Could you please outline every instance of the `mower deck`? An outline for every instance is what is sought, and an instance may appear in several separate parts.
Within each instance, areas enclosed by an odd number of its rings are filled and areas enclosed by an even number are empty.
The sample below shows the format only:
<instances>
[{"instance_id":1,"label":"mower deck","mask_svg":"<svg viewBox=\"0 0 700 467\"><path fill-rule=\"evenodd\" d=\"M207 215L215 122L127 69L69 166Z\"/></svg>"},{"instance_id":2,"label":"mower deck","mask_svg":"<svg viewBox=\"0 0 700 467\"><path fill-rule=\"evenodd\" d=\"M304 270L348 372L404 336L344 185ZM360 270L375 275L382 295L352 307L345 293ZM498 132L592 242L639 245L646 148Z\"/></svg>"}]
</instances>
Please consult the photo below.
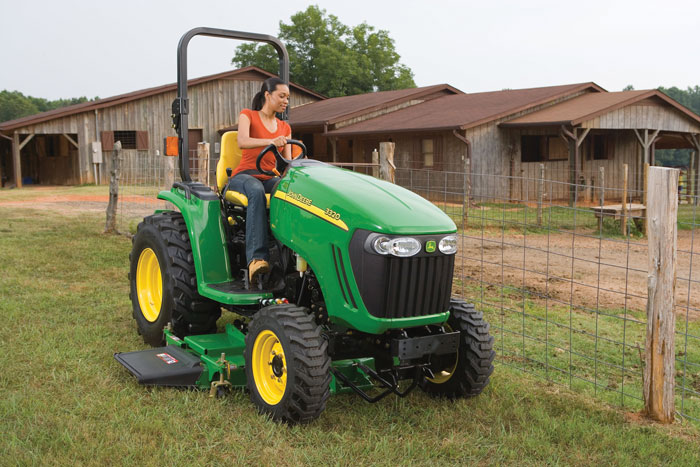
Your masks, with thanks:
<instances>
[{"instance_id":1,"label":"mower deck","mask_svg":"<svg viewBox=\"0 0 700 467\"><path fill-rule=\"evenodd\" d=\"M165 386L194 387L211 390L211 394L216 394L216 389L222 386L246 388L246 376L244 366L245 335L232 325L227 323L225 331L221 333L189 336L181 339L166 329L165 334L167 346L137 351L114 354L115 359L137 378L139 384ZM332 393L354 392L358 389L370 390L373 386L370 376L363 369L374 369L374 358L369 358L332 361L333 375L330 387Z\"/></svg>"}]
</instances>

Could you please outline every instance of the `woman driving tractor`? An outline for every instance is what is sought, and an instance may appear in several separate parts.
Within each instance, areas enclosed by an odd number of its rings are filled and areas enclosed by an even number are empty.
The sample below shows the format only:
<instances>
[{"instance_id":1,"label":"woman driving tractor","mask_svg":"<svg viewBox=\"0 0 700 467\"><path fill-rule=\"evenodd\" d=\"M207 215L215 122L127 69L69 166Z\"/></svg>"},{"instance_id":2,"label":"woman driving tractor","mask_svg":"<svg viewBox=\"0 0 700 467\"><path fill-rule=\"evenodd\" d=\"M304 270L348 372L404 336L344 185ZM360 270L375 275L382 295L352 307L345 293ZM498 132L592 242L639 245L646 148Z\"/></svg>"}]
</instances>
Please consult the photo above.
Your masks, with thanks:
<instances>
[{"instance_id":1,"label":"woman driving tractor","mask_svg":"<svg viewBox=\"0 0 700 467\"><path fill-rule=\"evenodd\" d=\"M238 144L242 151L242 158L229 183L229 189L242 193L248 197L248 207L246 217L246 257L250 282L253 283L257 275L269 272L269 257L267 233L266 194L271 192L280 178L262 174L256 169L256 159L261 150L273 143L285 159L291 159L291 148L286 139L291 138L291 128L288 123L277 118L275 113L283 113L288 106L290 93L289 88L282 80L276 77L271 77L264 81L261 89L253 99L251 109L243 109L240 115L238 126ZM273 153L269 152L262 159L260 166L265 171L275 171L276 161Z\"/></svg>"}]
</instances>

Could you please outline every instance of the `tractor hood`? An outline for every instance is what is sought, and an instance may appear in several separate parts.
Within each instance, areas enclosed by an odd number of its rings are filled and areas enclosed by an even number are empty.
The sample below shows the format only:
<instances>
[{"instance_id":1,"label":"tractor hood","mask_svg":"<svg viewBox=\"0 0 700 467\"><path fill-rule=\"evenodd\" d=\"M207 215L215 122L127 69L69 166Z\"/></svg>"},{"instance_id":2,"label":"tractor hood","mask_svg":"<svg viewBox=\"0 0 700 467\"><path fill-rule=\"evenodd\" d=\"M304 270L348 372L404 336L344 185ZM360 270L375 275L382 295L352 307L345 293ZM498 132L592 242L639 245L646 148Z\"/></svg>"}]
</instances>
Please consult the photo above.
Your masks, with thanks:
<instances>
[{"instance_id":1,"label":"tractor hood","mask_svg":"<svg viewBox=\"0 0 700 467\"><path fill-rule=\"evenodd\" d=\"M456 226L449 216L430 202L418 195L397 185L371 177L312 160L294 161L278 186L279 193L274 195L293 202L303 208L316 210L329 221L344 224L351 231L358 228L388 234L432 234L456 232Z\"/></svg>"}]
</instances>

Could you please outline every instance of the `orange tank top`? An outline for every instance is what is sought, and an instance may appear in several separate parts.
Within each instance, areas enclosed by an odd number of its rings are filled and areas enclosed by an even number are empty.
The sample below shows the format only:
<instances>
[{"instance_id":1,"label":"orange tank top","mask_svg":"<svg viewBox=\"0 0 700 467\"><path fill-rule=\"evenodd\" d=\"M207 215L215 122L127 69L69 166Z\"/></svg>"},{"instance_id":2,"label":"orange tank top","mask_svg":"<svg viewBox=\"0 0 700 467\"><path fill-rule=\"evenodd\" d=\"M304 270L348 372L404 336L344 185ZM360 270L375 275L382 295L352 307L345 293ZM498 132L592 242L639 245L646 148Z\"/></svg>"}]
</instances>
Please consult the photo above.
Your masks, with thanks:
<instances>
[{"instance_id":1,"label":"orange tank top","mask_svg":"<svg viewBox=\"0 0 700 467\"><path fill-rule=\"evenodd\" d=\"M291 133L291 128L286 122L276 119L277 123L277 129L274 133L267 130L262 122L258 111L247 109L243 109L240 115L246 115L250 121L250 138L271 139L280 136L289 136ZM264 148L264 146L255 148L242 149L242 157L240 163L232 175L248 170L255 170L257 173L251 175L258 179L265 180L272 178L257 172L256 164L256 160L259 154ZM276 161L272 152L267 152L261 161L261 169L268 171L272 171L276 166ZM284 147L277 147L281 154Z\"/></svg>"}]
</instances>

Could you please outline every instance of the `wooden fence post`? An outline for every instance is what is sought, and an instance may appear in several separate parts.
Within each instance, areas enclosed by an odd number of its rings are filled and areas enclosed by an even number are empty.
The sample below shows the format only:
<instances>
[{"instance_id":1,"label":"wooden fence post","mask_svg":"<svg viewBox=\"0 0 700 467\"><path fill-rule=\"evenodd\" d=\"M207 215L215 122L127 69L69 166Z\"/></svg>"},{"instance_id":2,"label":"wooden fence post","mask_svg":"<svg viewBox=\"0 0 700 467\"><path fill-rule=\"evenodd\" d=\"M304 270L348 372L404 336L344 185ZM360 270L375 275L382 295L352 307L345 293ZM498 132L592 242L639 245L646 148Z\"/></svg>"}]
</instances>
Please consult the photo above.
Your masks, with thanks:
<instances>
[{"instance_id":1,"label":"wooden fence post","mask_svg":"<svg viewBox=\"0 0 700 467\"><path fill-rule=\"evenodd\" d=\"M644 206L647 206L648 200L648 179L650 166L647 162L644 165L643 184L644 182L643 191L643 202ZM643 220L643 232L645 236L648 231L648 214Z\"/></svg>"},{"instance_id":2,"label":"wooden fence post","mask_svg":"<svg viewBox=\"0 0 700 467\"><path fill-rule=\"evenodd\" d=\"M380 166L380 178L395 184L395 174L394 155L395 143L391 142L380 142L379 146Z\"/></svg>"},{"instance_id":3,"label":"wooden fence post","mask_svg":"<svg viewBox=\"0 0 700 467\"><path fill-rule=\"evenodd\" d=\"M165 177L164 185L163 189L170 190L175 181L175 165L176 157L172 156L164 155L165 159ZM170 210L176 210L175 206L171 203L166 201L165 204L165 209Z\"/></svg>"},{"instance_id":4,"label":"wooden fence post","mask_svg":"<svg viewBox=\"0 0 700 467\"><path fill-rule=\"evenodd\" d=\"M463 209L463 213L464 227L466 228L468 225L469 212L471 201L471 162L470 158L466 158L465 163L465 169L464 176L465 174Z\"/></svg>"},{"instance_id":5,"label":"wooden fence post","mask_svg":"<svg viewBox=\"0 0 700 467\"><path fill-rule=\"evenodd\" d=\"M118 200L118 193L120 173L120 161L122 145L120 141L114 142L110 172L109 200L106 215L106 223L104 233L116 233L117 231L116 220Z\"/></svg>"},{"instance_id":6,"label":"wooden fence post","mask_svg":"<svg viewBox=\"0 0 700 467\"><path fill-rule=\"evenodd\" d=\"M544 164L539 164L539 175L537 189L537 225L540 226L542 225L542 216L543 204L544 186L545 168Z\"/></svg>"},{"instance_id":7,"label":"wooden fence post","mask_svg":"<svg viewBox=\"0 0 700 467\"><path fill-rule=\"evenodd\" d=\"M623 180L622 210L622 217L621 221L622 235L627 236L628 210L627 202L628 180L628 164L624 164L623 167L624 171Z\"/></svg>"},{"instance_id":8,"label":"wooden fence post","mask_svg":"<svg viewBox=\"0 0 700 467\"><path fill-rule=\"evenodd\" d=\"M379 156L379 152L375 149L371 153L372 159L371 163L377 165L373 165L371 170L372 172L372 176L376 178L379 178L379 174L380 170L379 165L380 161Z\"/></svg>"},{"instance_id":9,"label":"wooden fence post","mask_svg":"<svg viewBox=\"0 0 700 467\"><path fill-rule=\"evenodd\" d=\"M603 218L604 216L603 211L605 200L605 170L604 166L599 166L599 182L600 190L599 194L600 206L601 210L599 218L599 232L602 237L603 225Z\"/></svg>"},{"instance_id":10,"label":"wooden fence post","mask_svg":"<svg viewBox=\"0 0 700 467\"><path fill-rule=\"evenodd\" d=\"M677 190L679 174L677 169L650 167L647 189L649 193L648 198L647 213L649 221L648 238L648 256L649 260L646 346L645 365L643 379L645 411L648 416L664 423L672 423L674 418L675 360L675 330L674 297L676 273L677 243L677 222L678 200Z\"/></svg>"},{"instance_id":11,"label":"wooden fence post","mask_svg":"<svg viewBox=\"0 0 700 467\"><path fill-rule=\"evenodd\" d=\"M209 142L198 142L197 147L198 172L195 180L199 181L205 185L209 186Z\"/></svg>"}]
</instances>

